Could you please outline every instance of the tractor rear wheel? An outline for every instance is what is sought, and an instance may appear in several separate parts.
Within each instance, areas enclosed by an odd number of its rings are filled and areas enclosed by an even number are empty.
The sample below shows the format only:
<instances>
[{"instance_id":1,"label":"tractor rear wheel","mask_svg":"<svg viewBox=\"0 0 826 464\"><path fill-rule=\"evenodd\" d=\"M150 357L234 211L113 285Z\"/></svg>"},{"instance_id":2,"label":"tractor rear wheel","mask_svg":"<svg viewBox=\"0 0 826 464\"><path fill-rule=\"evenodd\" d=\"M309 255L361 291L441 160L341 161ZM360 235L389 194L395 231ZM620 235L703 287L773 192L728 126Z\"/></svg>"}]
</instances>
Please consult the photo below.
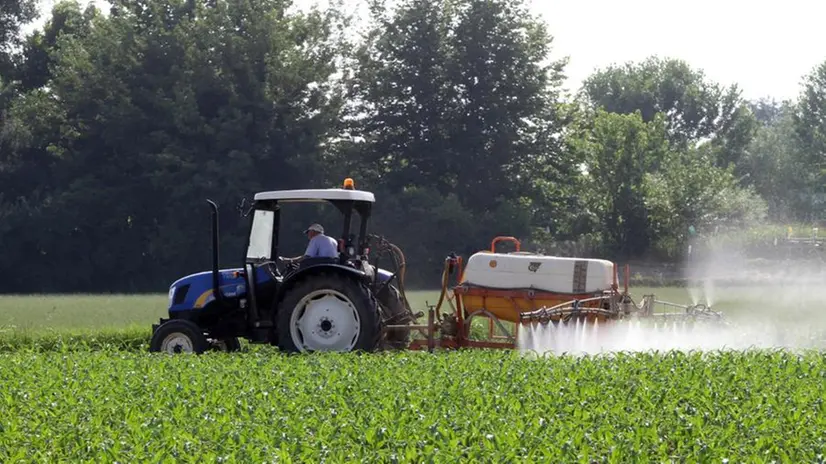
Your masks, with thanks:
<instances>
[{"instance_id":1,"label":"tractor rear wheel","mask_svg":"<svg viewBox=\"0 0 826 464\"><path fill-rule=\"evenodd\" d=\"M380 317L377 302L365 285L350 277L340 274L320 274L307 277L296 283L283 299L276 314L279 350L290 352L341 351L371 351L375 349L380 335Z\"/></svg>"},{"instance_id":2,"label":"tractor rear wheel","mask_svg":"<svg viewBox=\"0 0 826 464\"><path fill-rule=\"evenodd\" d=\"M160 325L154 333L151 339L149 348L150 352L164 352L172 354L183 353L192 353L201 354L209 349L209 344L201 329L195 323L182 319L173 319L167 321Z\"/></svg>"},{"instance_id":3,"label":"tractor rear wheel","mask_svg":"<svg viewBox=\"0 0 826 464\"><path fill-rule=\"evenodd\" d=\"M386 285L377 295L378 300L382 305L385 311L385 316L384 323L388 325L396 325L411 324L413 320L406 307L400 293L396 287L392 285ZM408 346L411 329L404 328L387 330L385 342L390 349L404 349Z\"/></svg>"}]
</instances>

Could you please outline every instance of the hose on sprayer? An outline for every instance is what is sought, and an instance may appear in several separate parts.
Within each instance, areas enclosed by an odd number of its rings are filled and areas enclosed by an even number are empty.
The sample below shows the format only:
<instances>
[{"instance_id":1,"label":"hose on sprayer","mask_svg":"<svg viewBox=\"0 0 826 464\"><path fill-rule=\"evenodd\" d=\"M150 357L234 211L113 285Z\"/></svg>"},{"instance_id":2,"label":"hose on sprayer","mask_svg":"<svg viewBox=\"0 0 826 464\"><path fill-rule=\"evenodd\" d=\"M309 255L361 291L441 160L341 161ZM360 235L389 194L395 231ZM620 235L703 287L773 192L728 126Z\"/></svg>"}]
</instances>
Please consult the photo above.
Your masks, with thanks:
<instances>
[{"instance_id":1,"label":"hose on sprayer","mask_svg":"<svg viewBox=\"0 0 826 464\"><path fill-rule=\"evenodd\" d=\"M409 316L413 318L414 314L412 309L406 296L404 281L406 273L406 259L404 254L398 246L390 242L381 236L370 235L371 240L375 241L378 254L389 253L395 266L398 283L398 289L400 297ZM450 276L457 257L454 256L446 258L442 274L440 295L435 307L436 311L436 317L439 318L440 314L440 310L446 299L448 291Z\"/></svg>"},{"instance_id":2,"label":"hose on sprayer","mask_svg":"<svg viewBox=\"0 0 826 464\"><path fill-rule=\"evenodd\" d=\"M436 314L436 318L439 319L440 315L440 310L446 296L449 282L450 271L452 266L450 262L450 258L445 260L443 269L440 295L435 307Z\"/></svg>"},{"instance_id":3,"label":"hose on sprayer","mask_svg":"<svg viewBox=\"0 0 826 464\"><path fill-rule=\"evenodd\" d=\"M401 299L408 314L412 315L413 313L406 296L404 284L406 269L406 260L403 252L398 246L390 242L382 236L370 235L370 238L376 242L377 247L377 251L380 255L385 252L389 254L394 265L398 283L397 287Z\"/></svg>"}]
</instances>

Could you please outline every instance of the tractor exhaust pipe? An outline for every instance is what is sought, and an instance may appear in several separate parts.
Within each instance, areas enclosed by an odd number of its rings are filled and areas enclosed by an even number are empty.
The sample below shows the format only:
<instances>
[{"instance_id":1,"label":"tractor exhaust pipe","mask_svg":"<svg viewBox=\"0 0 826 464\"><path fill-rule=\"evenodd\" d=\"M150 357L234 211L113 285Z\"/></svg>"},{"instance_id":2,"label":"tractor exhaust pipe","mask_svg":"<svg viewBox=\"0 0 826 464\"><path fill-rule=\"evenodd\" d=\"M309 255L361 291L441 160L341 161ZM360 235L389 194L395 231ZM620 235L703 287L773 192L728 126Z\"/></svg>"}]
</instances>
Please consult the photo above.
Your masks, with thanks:
<instances>
[{"instance_id":1,"label":"tractor exhaust pipe","mask_svg":"<svg viewBox=\"0 0 826 464\"><path fill-rule=\"evenodd\" d=\"M225 303L223 296L219 289L220 285L219 278L219 235L218 212L217 204L211 200L207 199L208 204L210 205L212 210L211 221L212 249L212 286L213 295L218 303L223 306Z\"/></svg>"}]
</instances>

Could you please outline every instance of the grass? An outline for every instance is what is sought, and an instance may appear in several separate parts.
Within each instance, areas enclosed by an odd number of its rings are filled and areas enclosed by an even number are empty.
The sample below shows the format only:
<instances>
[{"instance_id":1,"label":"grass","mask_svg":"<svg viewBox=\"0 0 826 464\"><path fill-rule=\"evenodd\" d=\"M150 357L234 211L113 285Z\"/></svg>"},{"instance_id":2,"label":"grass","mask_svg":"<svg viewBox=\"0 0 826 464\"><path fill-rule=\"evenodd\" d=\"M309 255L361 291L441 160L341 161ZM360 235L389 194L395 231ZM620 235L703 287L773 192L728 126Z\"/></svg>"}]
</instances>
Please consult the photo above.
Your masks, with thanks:
<instances>
[{"instance_id":1,"label":"grass","mask_svg":"<svg viewBox=\"0 0 826 464\"><path fill-rule=\"evenodd\" d=\"M11 352L26 348L49 351L53 350L116 347L124 349L141 349L144 343L148 345L152 324L166 316L167 295L13 295L0 297L0 351ZM412 308L426 310L426 303L434 304L438 301L439 293L432 291L408 292Z\"/></svg>"},{"instance_id":2,"label":"grass","mask_svg":"<svg viewBox=\"0 0 826 464\"><path fill-rule=\"evenodd\" d=\"M12 351L22 347L38 345L41 349L51 349L63 342L73 345L138 347L142 339L148 342L151 324L166 316L167 295L21 295L0 297L0 350ZM715 309L723 310L732 319L753 317L788 318L792 312L799 317L822 319L820 307L826 299L826 290L792 288L737 287L725 289L716 289L704 292L711 295ZM683 304L693 302L691 290L679 287L660 287L656 288L634 288L631 295L638 301L644 294L655 294L658 299ZM426 312L428 304L434 304L438 301L439 291L408 291L408 298L413 309ZM481 326L487 323L481 319L476 321ZM704 293L698 290L697 294L700 299Z\"/></svg>"},{"instance_id":3,"label":"grass","mask_svg":"<svg viewBox=\"0 0 826 464\"><path fill-rule=\"evenodd\" d=\"M8 331L37 332L60 330L78 331L89 330L99 331L144 328L156 322L159 318L166 317L167 295L157 295L20 295L4 296L0 298L0 330ZM691 303L690 296L686 289L675 287L662 287L660 288L638 288L633 291L633 297L639 298L648 293L655 293L659 298L679 303ZM434 304L438 301L439 291L407 291L412 309L426 312L428 304ZM754 293L754 289L735 289L727 292L727 296L722 303L729 309L737 309L743 305L743 299Z\"/></svg>"},{"instance_id":4,"label":"grass","mask_svg":"<svg viewBox=\"0 0 826 464\"><path fill-rule=\"evenodd\" d=\"M162 317L166 317L167 295L13 295L0 297L0 350L4 344L9 349L11 339L17 340L13 346L22 346L37 340L50 340L97 337L101 339L113 339L120 333L127 341L140 336L148 337L150 326ZM408 291L407 295L412 309L426 313L428 304L435 305L439 296L439 291ZM664 287L657 289L643 288L635 291L635 297L640 297L645 293L653 291L660 297L677 302L691 302L685 289Z\"/></svg>"},{"instance_id":5,"label":"grass","mask_svg":"<svg viewBox=\"0 0 826 464\"><path fill-rule=\"evenodd\" d=\"M142 327L155 322L161 317L166 317L167 295L16 295L0 297L0 328L12 329L24 331L38 331L58 329L81 330L85 329L106 330Z\"/></svg>"},{"instance_id":6,"label":"grass","mask_svg":"<svg viewBox=\"0 0 826 464\"><path fill-rule=\"evenodd\" d=\"M127 330L134 330L148 327L162 317L166 317L167 295L13 295L0 297L0 331L7 332L11 331L34 334L61 331L69 332ZM426 303L436 304L440 292L432 291L415 291L407 293L412 308L426 311Z\"/></svg>"}]
</instances>

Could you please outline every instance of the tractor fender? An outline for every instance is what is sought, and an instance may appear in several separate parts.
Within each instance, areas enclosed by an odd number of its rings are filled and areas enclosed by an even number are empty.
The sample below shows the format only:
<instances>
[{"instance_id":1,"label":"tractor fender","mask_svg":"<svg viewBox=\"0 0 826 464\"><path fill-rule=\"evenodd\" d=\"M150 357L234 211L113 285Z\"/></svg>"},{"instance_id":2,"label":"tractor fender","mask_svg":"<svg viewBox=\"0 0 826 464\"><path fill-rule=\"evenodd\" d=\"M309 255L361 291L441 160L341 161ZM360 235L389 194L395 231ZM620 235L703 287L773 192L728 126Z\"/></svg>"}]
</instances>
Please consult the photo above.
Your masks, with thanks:
<instances>
[{"instance_id":1,"label":"tractor fender","mask_svg":"<svg viewBox=\"0 0 826 464\"><path fill-rule=\"evenodd\" d=\"M341 273L357 280L363 280L366 276L365 272L354 268L338 264L325 263L309 266L296 272L283 281L279 287L273 300L275 304L274 309L278 307L284 296L296 283L308 276L325 272L330 272Z\"/></svg>"}]
</instances>

